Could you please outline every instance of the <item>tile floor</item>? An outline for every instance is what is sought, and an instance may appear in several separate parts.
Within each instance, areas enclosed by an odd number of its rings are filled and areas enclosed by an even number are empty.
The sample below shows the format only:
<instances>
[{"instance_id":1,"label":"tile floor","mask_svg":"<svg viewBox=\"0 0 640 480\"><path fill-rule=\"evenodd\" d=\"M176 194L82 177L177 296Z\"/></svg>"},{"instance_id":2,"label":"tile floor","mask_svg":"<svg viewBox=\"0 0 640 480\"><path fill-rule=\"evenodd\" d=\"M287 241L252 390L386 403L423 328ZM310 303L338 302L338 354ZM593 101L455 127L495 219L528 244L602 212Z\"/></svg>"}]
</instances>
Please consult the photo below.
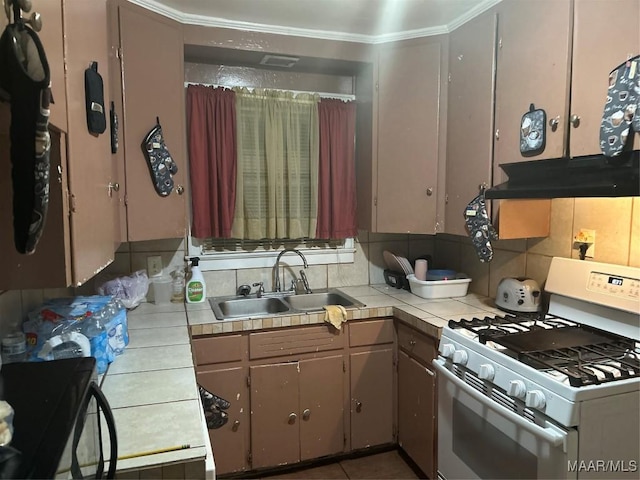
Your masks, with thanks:
<instances>
[{"instance_id":1,"label":"tile floor","mask_svg":"<svg viewBox=\"0 0 640 480\"><path fill-rule=\"evenodd\" d=\"M421 478L405 460L397 450L353 458L348 458L332 463L260 477L264 479L285 480L345 480L349 479L354 480L395 479L400 480L417 479Z\"/></svg>"}]
</instances>

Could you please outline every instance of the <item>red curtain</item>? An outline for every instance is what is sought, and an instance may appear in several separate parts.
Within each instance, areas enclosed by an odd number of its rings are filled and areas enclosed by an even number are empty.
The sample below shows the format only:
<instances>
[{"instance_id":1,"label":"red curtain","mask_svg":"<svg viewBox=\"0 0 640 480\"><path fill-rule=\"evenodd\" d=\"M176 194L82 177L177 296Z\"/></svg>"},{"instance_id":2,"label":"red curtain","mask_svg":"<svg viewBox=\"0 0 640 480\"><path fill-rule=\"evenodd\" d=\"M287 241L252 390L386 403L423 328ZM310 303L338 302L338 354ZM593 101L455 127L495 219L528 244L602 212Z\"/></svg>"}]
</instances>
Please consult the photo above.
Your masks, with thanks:
<instances>
[{"instance_id":1,"label":"red curtain","mask_svg":"<svg viewBox=\"0 0 640 480\"><path fill-rule=\"evenodd\" d=\"M320 143L318 202L318 217L316 238L323 238L340 239L357 236L356 219L355 145L355 128L356 106L354 101L346 102L334 99L321 99L318 109L319 113Z\"/></svg>"},{"instance_id":2,"label":"red curtain","mask_svg":"<svg viewBox=\"0 0 640 480\"><path fill-rule=\"evenodd\" d=\"M191 234L198 238L214 237L219 238L229 238L234 217L236 182L236 139L235 116L235 92L221 87L216 88L199 85L190 85L187 89L187 100L188 142L192 203L192 215Z\"/></svg>"}]
</instances>

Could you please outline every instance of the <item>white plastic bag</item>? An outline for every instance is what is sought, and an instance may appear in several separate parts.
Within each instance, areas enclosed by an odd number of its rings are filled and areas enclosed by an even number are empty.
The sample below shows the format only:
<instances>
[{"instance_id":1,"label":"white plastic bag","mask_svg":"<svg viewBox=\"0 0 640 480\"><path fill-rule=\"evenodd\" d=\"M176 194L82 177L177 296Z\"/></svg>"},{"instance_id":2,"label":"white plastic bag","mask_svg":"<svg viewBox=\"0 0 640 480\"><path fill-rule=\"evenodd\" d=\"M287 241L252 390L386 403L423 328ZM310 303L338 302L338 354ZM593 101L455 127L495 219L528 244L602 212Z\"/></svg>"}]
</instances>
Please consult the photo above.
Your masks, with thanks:
<instances>
[{"instance_id":1,"label":"white plastic bag","mask_svg":"<svg viewBox=\"0 0 640 480\"><path fill-rule=\"evenodd\" d=\"M111 295L119 299L125 308L131 309L136 307L145 300L149 287L149 280L145 270L139 270L128 276L117 277L109 280L102 279L96 288L98 295Z\"/></svg>"}]
</instances>

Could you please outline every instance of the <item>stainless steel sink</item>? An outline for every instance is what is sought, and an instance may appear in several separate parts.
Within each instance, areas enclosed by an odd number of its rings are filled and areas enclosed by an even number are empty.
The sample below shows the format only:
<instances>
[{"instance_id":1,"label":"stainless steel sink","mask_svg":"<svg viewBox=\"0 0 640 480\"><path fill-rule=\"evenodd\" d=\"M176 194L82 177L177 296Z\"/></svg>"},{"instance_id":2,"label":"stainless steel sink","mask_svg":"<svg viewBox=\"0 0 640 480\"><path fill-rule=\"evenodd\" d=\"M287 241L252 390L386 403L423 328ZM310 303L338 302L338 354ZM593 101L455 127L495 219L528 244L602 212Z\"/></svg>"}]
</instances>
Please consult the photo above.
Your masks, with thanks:
<instances>
[{"instance_id":1,"label":"stainless steel sink","mask_svg":"<svg viewBox=\"0 0 640 480\"><path fill-rule=\"evenodd\" d=\"M244 318L252 318L312 312L313 311L322 311L325 305L341 305L347 308L365 306L363 304L345 294L334 289L328 289L309 294L300 294L296 295L291 292L273 293L267 293L264 297L258 298L254 296L246 297L238 296L209 298L209 302L215 315L218 320L224 320Z\"/></svg>"},{"instance_id":2,"label":"stainless steel sink","mask_svg":"<svg viewBox=\"0 0 640 480\"><path fill-rule=\"evenodd\" d=\"M209 298L215 317L221 320L229 318L263 316L288 312L291 308L283 302L281 298L250 298L239 297L230 299L223 299Z\"/></svg>"},{"instance_id":3,"label":"stainless steel sink","mask_svg":"<svg viewBox=\"0 0 640 480\"><path fill-rule=\"evenodd\" d=\"M327 305L340 305L346 307L361 306L361 303L346 295L340 292L334 291L325 291L327 292L322 292L289 296L285 300L293 309L301 311L314 311L323 310L323 307Z\"/></svg>"}]
</instances>

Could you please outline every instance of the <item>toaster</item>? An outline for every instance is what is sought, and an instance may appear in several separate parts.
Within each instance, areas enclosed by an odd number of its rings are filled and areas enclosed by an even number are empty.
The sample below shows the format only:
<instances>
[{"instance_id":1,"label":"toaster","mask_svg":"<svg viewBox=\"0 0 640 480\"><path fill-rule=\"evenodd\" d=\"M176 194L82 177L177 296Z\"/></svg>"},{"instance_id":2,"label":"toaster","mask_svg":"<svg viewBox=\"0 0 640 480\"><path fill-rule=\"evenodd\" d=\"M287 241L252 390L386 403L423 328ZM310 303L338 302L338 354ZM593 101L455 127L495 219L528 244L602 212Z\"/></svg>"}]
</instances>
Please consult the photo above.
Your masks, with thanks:
<instances>
[{"instance_id":1,"label":"toaster","mask_svg":"<svg viewBox=\"0 0 640 480\"><path fill-rule=\"evenodd\" d=\"M495 302L496 306L503 310L511 312L536 312L540 310L541 292L539 285L535 280L523 277L515 278L503 278L498 284Z\"/></svg>"}]
</instances>

